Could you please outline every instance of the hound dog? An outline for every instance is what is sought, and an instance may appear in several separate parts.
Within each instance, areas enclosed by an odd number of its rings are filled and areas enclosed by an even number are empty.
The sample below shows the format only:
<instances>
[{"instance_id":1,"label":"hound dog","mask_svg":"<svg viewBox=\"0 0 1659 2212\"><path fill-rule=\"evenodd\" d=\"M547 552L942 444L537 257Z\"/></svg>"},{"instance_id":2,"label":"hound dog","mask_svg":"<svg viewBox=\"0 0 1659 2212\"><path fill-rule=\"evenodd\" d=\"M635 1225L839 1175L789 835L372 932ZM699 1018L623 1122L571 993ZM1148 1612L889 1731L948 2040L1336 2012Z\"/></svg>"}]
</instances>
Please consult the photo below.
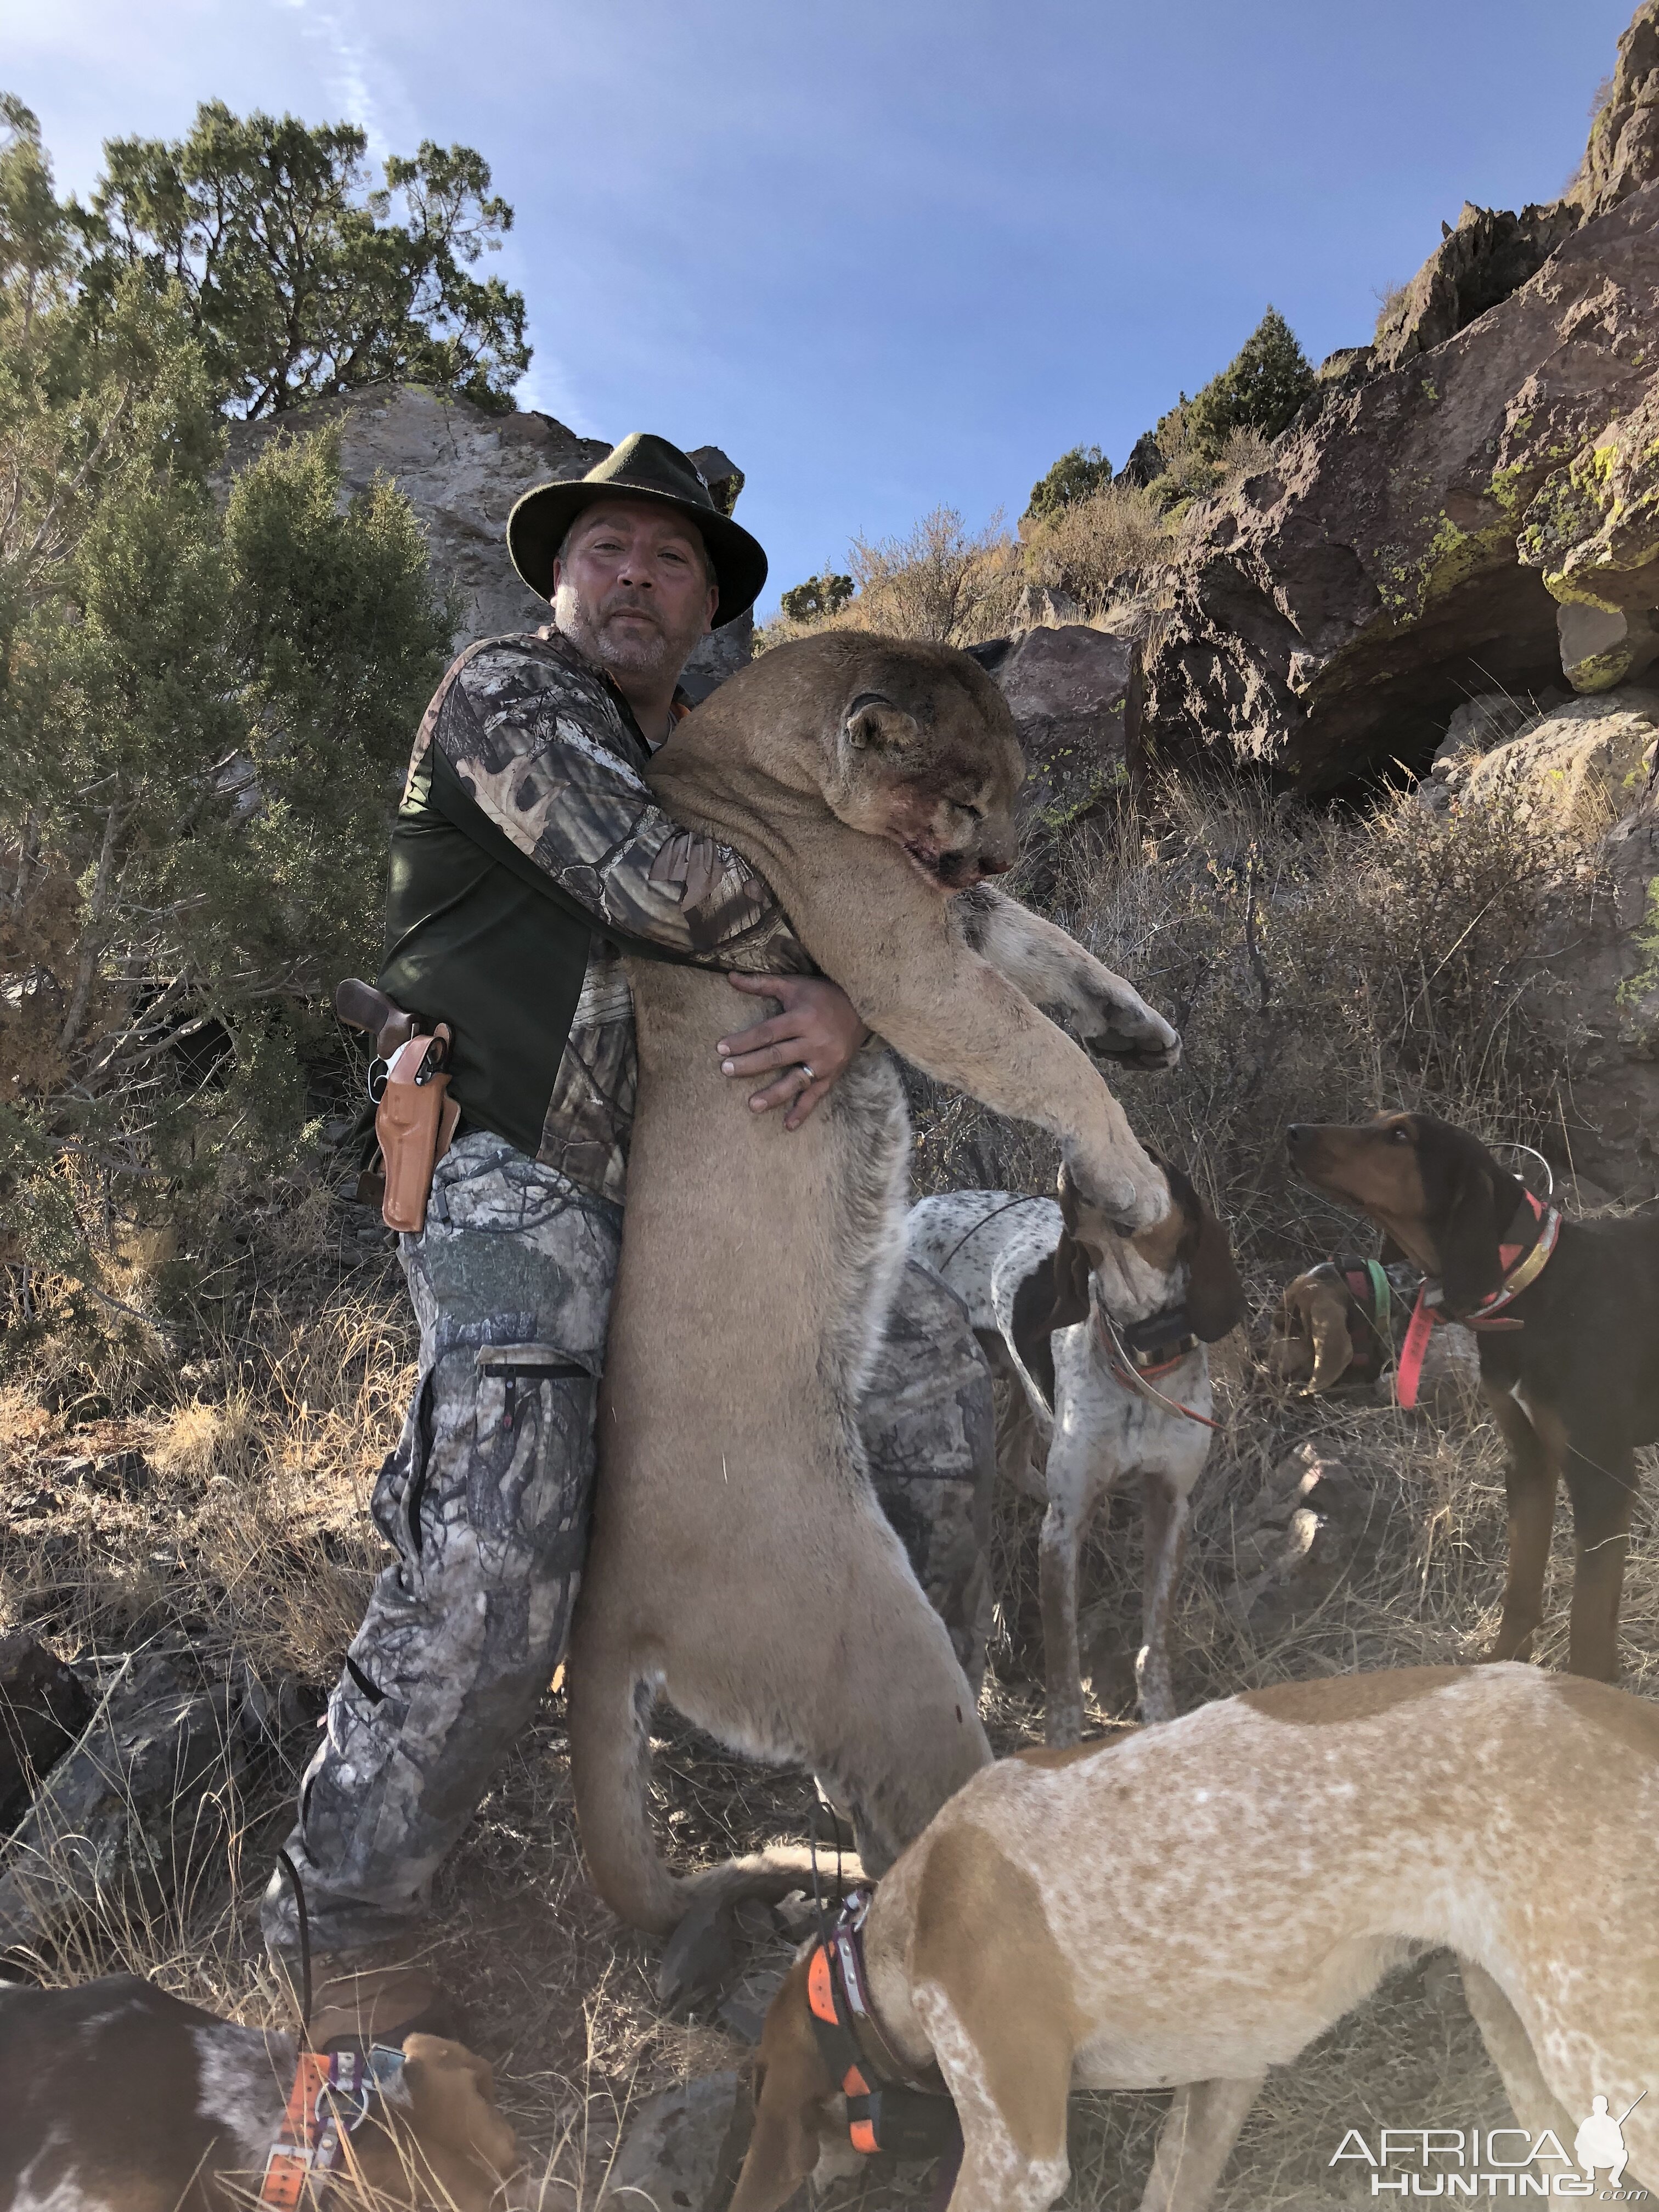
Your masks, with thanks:
<instances>
[{"instance_id":1,"label":"hound dog","mask_svg":"<svg viewBox=\"0 0 1659 2212\"><path fill-rule=\"evenodd\" d=\"M1597 2112L1624 2117L1625 2188L1659 2188L1659 1917L1653 1907L1652 1838L1659 1824L1659 1708L1603 1685L1512 1665L1353 1674L1253 1691L1112 1741L1004 1761L970 1778L831 1940L799 1955L769 2009L754 2065L755 2126L730 2212L775 2212L808 2173L828 2178L856 2167L859 2142L884 2146L885 2099L931 2086L953 2100L964 2144L949 2212L1042 2212L1067 2183L1066 2105L1070 2090L1172 2088L1141 2212L1203 2212L1270 2067L1288 2064L1421 1946L1455 1951L1468 2002L1529 2145L1553 2160L1620 2148L1579 2126Z\"/></svg>"},{"instance_id":2,"label":"hound dog","mask_svg":"<svg viewBox=\"0 0 1659 2212\"><path fill-rule=\"evenodd\" d=\"M1389 1393L1384 1386L1423 1281L1419 1270L1400 1256L1386 1263L1355 1254L1344 1253L1308 1269L1285 1285L1273 1318L1265 1362L1269 1375L1283 1385L1301 1385L1304 1395L1318 1395L1337 1387L1370 1386L1385 1401ZM1478 1347L1473 1333L1453 1322L1433 1332L1418 1387L1420 1400L1457 1399L1478 1382Z\"/></svg>"},{"instance_id":3,"label":"hound dog","mask_svg":"<svg viewBox=\"0 0 1659 2212\"><path fill-rule=\"evenodd\" d=\"M1242 1320L1244 1298L1224 1228L1181 1171L1160 1161L1171 1206L1154 1227L1125 1237L1109 1227L1063 1181L1060 1203L992 1191L960 1192L921 1200L908 1216L908 1246L962 1297L994 1369L1024 1394L1043 1451L1009 1454L1009 1474L1047 1505L1039 1548L1048 1741L1061 1747L1082 1735L1082 1686L1077 1620L1079 1547L1097 1507L1115 1486L1137 1474L1143 1479L1146 1521L1142 1642L1136 1667L1142 1715L1148 1722L1169 1720L1176 1711L1169 1649L1170 1621L1188 1530L1190 1497L1206 1461L1214 1424L1206 1348Z\"/></svg>"},{"instance_id":4,"label":"hound dog","mask_svg":"<svg viewBox=\"0 0 1659 2212\"><path fill-rule=\"evenodd\" d=\"M1482 1390L1508 1448L1509 1566L1493 1659L1526 1657L1543 1615L1543 1594L1558 1480L1564 1476L1573 1510L1576 1553L1568 1663L1571 1672L1613 1681L1619 1673L1618 1621L1626 1554L1637 1492L1634 1447L1659 1440L1659 1214L1571 1221L1538 1200L1472 1136L1425 1113L1395 1113L1358 1127L1300 1125L1287 1133L1291 1160L1311 1183L1364 1212L1432 1279L1422 1295L1401 1359L1401 1402L1409 1402L1410 1371L1436 1316L1463 1322L1478 1335Z\"/></svg>"},{"instance_id":5,"label":"hound dog","mask_svg":"<svg viewBox=\"0 0 1659 2212\"><path fill-rule=\"evenodd\" d=\"M287 2212L313 2201L307 2185L328 2166L297 2130L315 2122L318 2096L348 2124L339 2166L349 2195L385 2208L432 2205L447 2212L487 2212L520 2164L514 2130L495 2107L491 2068L454 2041L416 2032L376 2050L378 2014L356 2003L320 2011L313 2024L313 2047L374 2057L367 2092L300 2086L295 2038L227 2022L131 1976L58 1989L0 1984L0 2203L15 2212L228 2212L238 2202ZM310 2108L290 2129L289 2106Z\"/></svg>"}]
</instances>

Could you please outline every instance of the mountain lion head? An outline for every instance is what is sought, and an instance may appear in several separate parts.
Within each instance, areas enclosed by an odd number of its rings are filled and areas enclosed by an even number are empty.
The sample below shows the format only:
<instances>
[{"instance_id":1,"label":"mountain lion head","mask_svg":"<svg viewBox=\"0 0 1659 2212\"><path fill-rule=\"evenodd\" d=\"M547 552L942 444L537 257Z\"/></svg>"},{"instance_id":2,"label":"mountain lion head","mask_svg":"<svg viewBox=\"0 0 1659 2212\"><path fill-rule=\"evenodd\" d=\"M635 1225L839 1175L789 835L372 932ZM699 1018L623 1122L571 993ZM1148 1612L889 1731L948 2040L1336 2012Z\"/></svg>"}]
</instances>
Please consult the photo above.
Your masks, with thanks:
<instances>
[{"instance_id":1,"label":"mountain lion head","mask_svg":"<svg viewBox=\"0 0 1659 2212\"><path fill-rule=\"evenodd\" d=\"M836 632L775 649L778 661L790 660L817 709L823 794L834 813L849 827L897 843L934 890L948 895L1012 868L1018 849L1012 806L1024 769L1012 716L1002 693L975 661L956 649L939 645L890 641L855 632Z\"/></svg>"}]
</instances>

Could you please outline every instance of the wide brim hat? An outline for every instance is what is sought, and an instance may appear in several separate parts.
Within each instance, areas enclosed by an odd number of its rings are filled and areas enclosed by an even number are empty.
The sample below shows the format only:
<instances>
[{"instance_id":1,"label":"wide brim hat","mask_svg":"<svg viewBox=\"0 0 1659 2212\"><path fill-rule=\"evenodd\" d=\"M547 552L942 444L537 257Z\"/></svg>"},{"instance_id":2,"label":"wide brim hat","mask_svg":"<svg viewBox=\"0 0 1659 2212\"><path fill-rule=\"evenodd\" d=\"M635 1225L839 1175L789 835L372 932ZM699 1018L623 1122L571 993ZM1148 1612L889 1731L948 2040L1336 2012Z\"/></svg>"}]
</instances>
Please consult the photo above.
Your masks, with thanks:
<instances>
[{"instance_id":1,"label":"wide brim hat","mask_svg":"<svg viewBox=\"0 0 1659 2212\"><path fill-rule=\"evenodd\" d=\"M712 626L720 628L748 611L760 594L768 574L768 558L757 541L716 506L705 481L688 455L668 441L652 434L632 433L583 477L539 484L520 498L508 518L507 537L514 567L530 589L544 600L553 596L555 558L573 522L584 509L606 499L641 500L670 507L685 515L699 531L714 568L720 596Z\"/></svg>"}]
</instances>

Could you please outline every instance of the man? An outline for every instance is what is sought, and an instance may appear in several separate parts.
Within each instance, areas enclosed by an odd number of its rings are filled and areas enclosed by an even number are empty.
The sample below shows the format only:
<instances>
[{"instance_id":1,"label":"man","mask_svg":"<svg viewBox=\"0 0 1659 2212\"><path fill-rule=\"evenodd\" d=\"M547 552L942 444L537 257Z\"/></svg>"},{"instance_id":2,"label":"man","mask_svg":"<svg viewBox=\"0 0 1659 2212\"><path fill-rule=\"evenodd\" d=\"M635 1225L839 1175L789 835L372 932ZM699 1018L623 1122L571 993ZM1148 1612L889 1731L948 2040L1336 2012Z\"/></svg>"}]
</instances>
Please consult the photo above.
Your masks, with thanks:
<instances>
[{"instance_id":1,"label":"man","mask_svg":"<svg viewBox=\"0 0 1659 2212\"><path fill-rule=\"evenodd\" d=\"M401 1437L377 1481L372 1510L398 1558L380 1576L330 1705L325 1739L306 1773L289 1844L323 1979L409 1957L434 1869L465 1826L513 1736L531 1716L562 1653L587 1536L597 1387L618 1249L635 1072L632 1008L618 948L726 969L737 989L781 1002L782 1012L710 1046L735 1085L765 1079L747 1103L797 1128L829 1092L866 1034L840 989L816 975L766 884L729 848L674 824L654 806L641 772L679 712L677 680L698 637L748 609L765 580L764 552L712 499L690 460L664 440L636 433L579 482L542 485L518 502L507 526L514 566L555 616L538 633L475 643L451 667L421 725L393 835L383 989L399 1005L453 1030L451 1095L461 1106L460 1133L435 1172L425 1229L400 1245L420 1332L419 1380ZM865 1411L873 1474L969 1672L981 1665L988 1602L982 1559L993 1464L989 1376L961 1306L935 1278L909 1268ZM265 1894L261 1919L272 1954L291 1966L300 1944L296 1885L279 1869ZM402 1974L375 2032L408 2027L431 1992Z\"/></svg>"}]
</instances>

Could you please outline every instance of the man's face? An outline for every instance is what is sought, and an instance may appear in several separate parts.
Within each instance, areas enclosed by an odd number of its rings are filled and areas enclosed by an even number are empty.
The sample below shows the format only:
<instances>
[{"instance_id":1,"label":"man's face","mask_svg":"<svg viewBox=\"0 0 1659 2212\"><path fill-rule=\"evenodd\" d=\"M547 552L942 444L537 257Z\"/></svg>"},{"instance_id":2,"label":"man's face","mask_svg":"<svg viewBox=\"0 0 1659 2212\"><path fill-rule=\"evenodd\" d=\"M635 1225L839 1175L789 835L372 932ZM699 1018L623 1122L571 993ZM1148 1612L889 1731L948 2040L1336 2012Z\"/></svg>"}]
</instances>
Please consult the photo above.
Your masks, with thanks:
<instances>
[{"instance_id":1,"label":"man's face","mask_svg":"<svg viewBox=\"0 0 1659 2212\"><path fill-rule=\"evenodd\" d=\"M647 677L676 677L700 637L709 630L719 593L707 580L703 547L694 526L677 514L650 503L620 499L598 503L580 516L555 568L554 613L558 628L598 664L610 671Z\"/></svg>"}]
</instances>

